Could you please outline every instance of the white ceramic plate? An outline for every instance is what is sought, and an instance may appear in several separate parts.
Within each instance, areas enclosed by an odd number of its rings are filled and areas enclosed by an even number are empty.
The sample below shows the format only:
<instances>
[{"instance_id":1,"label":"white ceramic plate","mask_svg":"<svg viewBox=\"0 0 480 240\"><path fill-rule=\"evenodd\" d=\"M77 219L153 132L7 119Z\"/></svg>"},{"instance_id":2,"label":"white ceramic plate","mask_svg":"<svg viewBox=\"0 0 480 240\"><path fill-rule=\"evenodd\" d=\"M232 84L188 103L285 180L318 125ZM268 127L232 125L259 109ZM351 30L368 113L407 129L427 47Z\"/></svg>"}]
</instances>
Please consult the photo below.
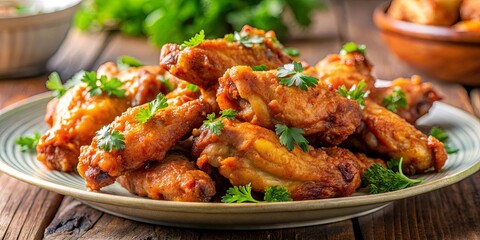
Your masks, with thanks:
<instances>
[{"instance_id":1,"label":"white ceramic plate","mask_svg":"<svg viewBox=\"0 0 480 240\"><path fill-rule=\"evenodd\" d=\"M480 169L480 123L478 119L461 110L442 103L436 103L428 115L418 121L419 125L438 126L446 130L450 138L450 144L461 150L456 154L450 155L442 173L424 174L426 181L414 187L393 192L373 195L357 193L349 197L332 199L260 204L188 203L153 200L132 195L117 184L104 188L102 193L87 191L80 175L47 170L41 163L36 160L34 154L22 153L14 143L15 139L22 135L31 135L34 131L45 132L48 128L43 122L46 104L50 99L49 95L43 94L14 105L0 112L0 170L5 173L22 181L62 194L72 196L97 209L119 216L148 223L195 228L226 229L252 229L281 228L314 225L338 221L367 214L382 208L392 201L413 196L450 185L463 179Z\"/></svg>"}]
</instances>

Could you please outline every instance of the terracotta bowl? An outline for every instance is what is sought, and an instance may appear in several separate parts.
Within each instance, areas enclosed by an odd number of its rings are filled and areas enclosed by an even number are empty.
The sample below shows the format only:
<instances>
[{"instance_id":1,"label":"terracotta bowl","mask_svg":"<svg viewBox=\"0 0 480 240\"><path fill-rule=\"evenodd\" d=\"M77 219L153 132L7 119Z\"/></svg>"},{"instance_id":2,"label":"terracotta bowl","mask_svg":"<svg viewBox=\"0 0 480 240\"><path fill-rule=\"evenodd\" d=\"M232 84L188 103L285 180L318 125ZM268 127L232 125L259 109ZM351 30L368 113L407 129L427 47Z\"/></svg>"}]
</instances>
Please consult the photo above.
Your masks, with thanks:
<instances>
[{"instance_id":1,"label":"terracotta bowl","mask_svg":"<svg viewBox=\"0 0 480 240\"><path fill-rule=\"evenodd\" d=\"M458 32L448 27L443 27L417 24L398 20L389 17L386 13L389 6L387 2L377 7L374 12L374 22L380 30L381 34L391 51L407 63L415 68L420 70L431 76L441 80L469 85L473 85L480 86L480 32Z\"/></svg>"}]
</instances>

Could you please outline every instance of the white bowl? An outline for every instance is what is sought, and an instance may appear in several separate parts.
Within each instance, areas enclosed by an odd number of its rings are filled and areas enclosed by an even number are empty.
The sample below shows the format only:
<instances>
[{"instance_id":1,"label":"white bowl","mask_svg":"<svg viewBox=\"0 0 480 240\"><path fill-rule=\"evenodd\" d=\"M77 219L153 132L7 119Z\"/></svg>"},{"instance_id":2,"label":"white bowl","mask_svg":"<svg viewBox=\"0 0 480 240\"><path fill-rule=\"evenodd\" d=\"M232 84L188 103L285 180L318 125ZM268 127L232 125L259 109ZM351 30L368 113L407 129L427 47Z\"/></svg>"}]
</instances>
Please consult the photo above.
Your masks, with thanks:
<instances>
[{"instance_id":1,"label":"white bowl","mask_svg":"<svg viewBox=\"0 0 480 240\"><path fill-rule=\"evenodd\" d=\"M0 17L0 78L30 76L44 72L47 61L58 49L65 38L70 27L73 15L81 0L18 0L13 2L26 6L32 6L41 12L30 15L23 15L11 17Z\"/></svg>"}]
</instances>

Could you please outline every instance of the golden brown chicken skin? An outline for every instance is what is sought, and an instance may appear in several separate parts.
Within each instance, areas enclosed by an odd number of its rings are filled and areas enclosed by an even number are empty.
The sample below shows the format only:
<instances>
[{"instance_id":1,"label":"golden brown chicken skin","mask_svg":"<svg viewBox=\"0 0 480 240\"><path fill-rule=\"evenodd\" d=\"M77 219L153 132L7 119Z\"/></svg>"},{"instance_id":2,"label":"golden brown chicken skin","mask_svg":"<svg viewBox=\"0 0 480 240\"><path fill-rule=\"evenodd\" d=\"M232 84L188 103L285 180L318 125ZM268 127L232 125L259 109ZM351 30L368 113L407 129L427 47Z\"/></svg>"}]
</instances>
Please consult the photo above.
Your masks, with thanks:
<instances>
[{"instance_id":1,"label":"golden brown chicken skin","mask_svg":"<svg viewBox=\"0 0 480 240\"><path fill-rule=\"evenodd\" d=\"M415 23L431 25L450 26L458 20L460 4L463 0L393 0L389 8L388 13L389 16L396 19Z\"/></svg>"},{"instance_id":2,"label":"golden brown chicken skin","mask_svg":"<svg viewBox=\"0 0 480 240\"><path fill-rule=\"evenodd\" d=\"M356 133L349 138L349 142L362 151L385 155L391 158L396 159L403 158L404 172L409 174L422 173L433 167L437 172L441 170L448 156L442 143L432 136L428 137L396 114L373 102L372 100L366 99L362 119L362 125L358 128Z\"/></svg>"},{"instance_id":3,"label":"golden brown chicken skin","mask_svg":"<svg viewBox=\"0 0 480 240\"><path fill-rule=\"evenodd\" d=\"M405 95L407 101L407 105L405 108L401 107L397 107L397 114L411 124L415 124L416 120L426 114L432 106L434 102L440 100L441 98L436 91L435 91L430 83L423 83L419 76L412 76L411 79L399 78L392 81L388 87L376 88L374 92L370 96L377 104L382 104L384 98L391 95L395 89L401 90Z\"/></svg>"},{"instance_id":4,"label":"golden brown chicken skin","mask_svg":"<svg viewBox=\"0 0 480 240\"><path fill-rule=\"evenodd\" d=\"M266 187L275 186L285 186L291 194L292 199L297 200L339 197L351 195L360 185L360 170L354 155L346 149L337 148L331 151L331 155L320 149L314 149L310 147L308 152L303 152L297 145L292 151L288 151L280 142L278 137L271 130L245 122L241 123L223 119L224 128L219 136L202 127L198 136L194 140L194 155L198 156L197 165L208 172L211 167L218 168L219 173L230 181L232 185L245 185L251 183L253 191L263 192Z\"/></svg>"},{"instance_id":5,"label":"golden brown chicken skin","mask_svg":"<svg viewBox=\"0 0 480 240\"><path fill-rule=\"evenodd\" d=\"M202 171L197 169L194 162L189 161L189 159L183 155L178 153L168 153L162 162L152 162L148 163L143 167L137 170L125 174L116 179L120 184L130 192L137 195L159 200L190 202L208 202L215 194L215 184L212 180L209 175Z\"/></svg>"},{"instance_id":6,"label":"golden brown chicken skin","mask_svg":"<svg viewBox=\"0 0 480 240\"><path fill-rule=\"evenodd\" d=\"M154 99L158 93L164 91L163 85L155 78L164 71L157 67L131 68L125 71L121 71L112 63L107 63L98 68L97 76L106 75L110 78L115 77L124 82L122 88L126 90L125 94L125 98L120 98L103 94L96 96L91 96L85 83L80 83L66 92L60 99L54 99L48 106L46 121L51 127L41 138L37 147L37 159L43 163L50 169L54 169L67 172L73 171L76 167L80 151L80 146L89 144L94 136L96 131L112 121L129 107L144 103Z\"/></svg>"},{"instance_id":7,"label":"golden brown chicken skin","mask_svg":"<svg viewBox=\"0 0 480 240\"><path fill-rule=\"evenodd\" d=\"M135 170L143 166L147 161L162 161L167 151L176 143L192 131L193 128L200 126L206 117L206 113L209 112L208 105L199 100L195 100L186 103L180 106L171 106L158 110L150 120L143 124L139 123L135 118L140 109L145 108L146 105L137 106L129 109L110 124L111 131L119 131L124 137L125 148L121 150L115 149L108 151L100 149L98 145L98 137L93 138L91 145L82 147L77 170L83 178L85 178L87 187L91 190L99 190L103 187L112 184L116 178L130 171Z\"/></svg>"},{"instance_id":8,"label":"golden brown chicken skin","mask_svg":"<svg viewBox=\"0 0 480 240\"><path fill-rule=\"evenodd\" d=\"M266 33L263 31L246 26L242 31L250 35L254 35L264 37L263 44L255 44L251 47L247 47L237 42L230 42L224 39L206 40L194 47L187 47L181 50L179 45L173 44L167 44L163 46L160 58L160 66L167 70L176 77L195 84L205 89L216 84L218 79L224 74L227 69L234 66L243 65L250 66L263 64L269 69L275 69L287 63L291 63L292 59L287 55L278 47L273 39L275 39L275 34L271 31Z\"/></svg>"},{"instance_id":9,"label":"golden brown chicken skin","mask_svg":"<svg viewBox=\"0 0 480 240\"><path fill-rule=\"evenodd\" d=\"M257 125L271 129L277 124L285 124L290 127L302 128L306 134L318 139L322 145L332 146L337 145L347 138L359 126L361 117L361 109L356 102L340 96L335 92L329 90L325 84L319 83L316 88L311 88L307 91L298 88L281 85L276 75L276 70L266 71L254 71L249 67L233 67L227 71L223 77L219 79L220 86L217 93L217 101L221 109L233 109L237 111L239 118Z\"/></svg>"},{"instance_id":10,"label":"golden brown chicken skin","mask_svg":"<svg viewBox=\"0 0 480 240\"><path fill-rule=\"evenodd\" d=\"M461 19L465 21L472 20L480 20L480 0L462 0L462 2L460 6L460 11Z\"/></svg>"},{"instance_id":11,"label":"golden brown chicken skin","mask_svg":"<svg viewBox=\"0 0 480 240\"><path fill-rule=\"evenodd\" d=\"M201 94L200 90L194 91L189 89L188 87L189 83L185 81L181 80L177 80L177 87L172 91L168 93L165 97L167 100L169 106L180 106L187 102L194 100L199 98Z\"/></svg>"},{"instance_id":12,"label":"golden brown chicken skin","mask_svg":"<svg viewBox=\"0 0 480 240\"><path fill-rule=\"evenodd\" d=\"M372 66L364 55L357 51L352 53L342 54L333 54L329 55L316 64L314 71L310 69L306 71L313 71L309 74L313 76L318 76L319 80L327 84L331 90L335 90L344 85L348 89L355 85L358 86L358 83L363 80L367 86L364 91L372 91L374 88L375 80L371 74Z\"/></svg>"}]
</instances>

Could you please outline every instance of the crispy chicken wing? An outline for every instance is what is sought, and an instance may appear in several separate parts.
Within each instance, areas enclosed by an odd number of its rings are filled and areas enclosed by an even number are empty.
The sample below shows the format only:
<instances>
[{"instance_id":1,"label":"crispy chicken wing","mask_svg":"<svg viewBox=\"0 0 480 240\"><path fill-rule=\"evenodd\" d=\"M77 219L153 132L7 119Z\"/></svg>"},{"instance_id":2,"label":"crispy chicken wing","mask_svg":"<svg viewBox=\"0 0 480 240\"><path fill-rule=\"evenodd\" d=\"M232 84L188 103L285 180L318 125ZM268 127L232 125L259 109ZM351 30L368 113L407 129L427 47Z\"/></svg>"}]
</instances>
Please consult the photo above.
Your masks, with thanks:
<instances>
[{"instance_id":1,"label":"crispy chicken wing","mask_svg":"<svg viewBox=\"0 0 480 240\"><path fill-rule=\"evenodd\" d=\"M459 15L459 11L461 0L393 0L387 14L392 18L422 24L433 25L450 26L457 21Z\"/></svg>"},{"instance_id":2,"label":"crispy chicken wing","mask_svg":"<svg viewBox=\"0 0 480 240\"><path fill-rule=\"evenodd\" d=\"M292 59L276 46L275 35L272 31L266 33L261 30L256 29L246 26L241 31L251 36L257 36L264 37L262 44L254 44L249 48L237 42L230 42L224 39L206 40L194 47L188 47L182 50L179 45L173 44L167 44L163 46L160 58L160 66L166 69L172 74L179 78L195 84L205 89L216 84L218 79L223 75L228 68L239 65L245 65L250 66L264 64L269 69L275 69L287 63L291 63Z\"/></svg>"},{"instance_id":3,"label":"crispy chicken wing","mask_svg":"<svg viewBox=\"0 0 480 240\"><path fill-rule=\"evenodd\" d=\"M99 68L97 76L106 75L110 78L115 77L124 82L122 88L126 90L125 98L111 97L104 94L96 96L91 96L85 83L80 83L71 89L63 96L59 100L55 99L48 105L48 111L46 121L51 127L41 138L37 147L37 158L49 168L67 172L72 171L76 168L81 145L89 145L97 130L109 123L117 116L124 112L128 107L142 104L151 100L160 92L165 91L163 85L157 80L157 76L163 72L159 67L153 67L131 68L125 71L121 71L112 63L106 63Z\"/></svg>"},{"instance_id":4,"label":"crispy chicken wing","mask_svg":"<svg viewBox=\"0 0 480 240\"><path fill-rule=\"evenodd\" d=\"M87 187L91 190L98 190L105 186L112 184L116 178L128 172L139 168L149 161L162 161L166 153L171 147L185 136L191 132L193 128L199 127L209 111L208 105L199 100L195 100L186 103L180 106L171 106L158 110L152 118L142 125L134 118L141 108L147 107L143 105L128 109L125 113L115 119L110 125L112 131L116 130L123 134L125 146L123 150L116 150L108 151L100 149L98 145L99 138L95 137L90 146L85 146L81 148L81 153L78 166L78 171L83 178L85 178Z\"/></svg>"},{"instance_id":5,"label":"crispy chicken wing","mask_svg":"<svg viewBox=\"0 0 480 240\"><path fill-rule=\"evenodd\" d=\"M297 145L292 151L288 151L279 141L278 137L270 130L246 122L240 123L228 120L222 120L225 127L222 131L221 135L217 135L202 127L198 136L194 140L194 155L199 156L197 163L201 169L218 168L219 173L228 179L234 185L244 185L251 183L253 191L263 192L266 187L277 185L286 187L294 200L329 198L351 195L360 185L360 168L354 155L346 149L335 148L330 150L330 155L320 149L314 149L310 147L309 152L303 152Z\"/></svg>"},{"instance_id":6,"label":"crispy chicken wing","mask_svg":"<svg viewBox=\"0 0 480 240\"><path fill-rule=\"evenodd\" d=\"M365 90L372 91L374 88L375 80L371 74L372 66L364 55L358 51L346 54L332 54L321 60L315 67L316 72L312 72L311 75L317 75L320 81L325 82L330 88L335 90L344 85L349 90L353 85L357 85L362 80L366 83L367 87Z\"/></svg>"},{"instance_id":7,"label":"crispy chicken wing","mask_svg":"<svg viewBox=\"0 0 480 240\"><path fill-rule=\"evenodd\" d=\"M199 90L195 91L189 89L188 87L189 83L185 81L179 80L177 82L177 87L172 91L168 93L165 97L167 99L169 107L170 106L180 106L185 103L199 98L200 96L200 92Z\"/></svg>"},{"instance_id":8,"label":"crispy chicken wing","mask_svg":"<svg viewBox=\"0 0 480 240\"><path fill-rule=\"evenodd\" d=\"M285 124L289 126L303 129L306 135L311 135L316 138L324 145L337 145L347 138L360 125L361 110L356 102L340 96L335 92L329 90L325 84L321 83L316 87L305 91L298 88L281 85L276 75L276 70L266 71L254 71L249 67L233 67L227 71L223 77L219 79L220 86L217 93L217 101L221 109L226 109L230 108L236 110L239 118L257 125L272 129L278 124Z\"/></svg>"},{"instance_id":9,"label":"crispy chicken wing","mask_svg":"<svg viewBox=\"0 0 480 240\"><path fill-rule=\"evenodd\" d=\"M409 123L414 124L416 120L427 113L435 101L442 99L435 91L430 83L423 83L419 76L412 76L412 79L399 78L392 81L388 87L376 88L374 92L370 96L376 103L381 104L384 98L392 94L393 90L398 89L402 90L405 94L407 102L407 108L397 107L397 114L403 118Z\"/></svg>"},{"instance_id":10,"label":"crispy chicken wing","mask_svg":"<svg viewBox=\"0 0 480 240\"><path fill-rule=\"evenodd\" d=\"M182 154L176 153L168 153L162 162L152 162L148 163L143 167L119 177L117 181L131 193L141 196L145 196L154 199L174 201L193 202L208 202L215 194L215 184L208 174L196 168L195 164Z\"/></svg>"},{"instance_id":11,"label":"crispy chicken wing","mask_svg":"<svg viewBox=\"0 0 480 240\"><path fill-rule=\"evenodd\" d=\"M441 170L448 156L442 143L432 136L427 136L418 130L399 116L366 98L362 116L362 125L358 128L356 133L349 138L349 142L364 152L370 152L385 155L391 158L400 159L402 156L403 160L404 172L409 174L422 173L433 167L437 172Z\"/></svg>"}]
</instances>

